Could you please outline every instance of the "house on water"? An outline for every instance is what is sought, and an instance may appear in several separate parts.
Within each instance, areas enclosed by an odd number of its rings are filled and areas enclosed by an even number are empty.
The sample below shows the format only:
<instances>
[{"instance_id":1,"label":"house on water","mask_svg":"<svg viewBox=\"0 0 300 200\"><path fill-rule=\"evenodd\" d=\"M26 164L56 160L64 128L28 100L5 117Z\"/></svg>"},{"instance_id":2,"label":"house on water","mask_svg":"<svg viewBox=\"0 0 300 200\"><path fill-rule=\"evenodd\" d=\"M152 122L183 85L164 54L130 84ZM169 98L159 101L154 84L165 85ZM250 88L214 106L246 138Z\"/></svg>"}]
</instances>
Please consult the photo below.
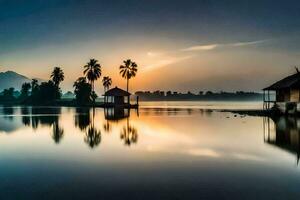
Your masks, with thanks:
<instances>
[{"instance_id":1,"label":"house on water","mask_svg":"<svg viewBox=\"0 0 300 200\"><path fill-rule=\"evenodd\" d=\"M105 92L104 97L104 107L119 107L130 108L134 108L138 106L138 97L136 104L130 104L130 98L131 94L128 92L117 87L115 87Z\"/></svg>"},{"instance_id":2,"label":"house on water","mask_svg":"<svg viewBox=\"0 0 300 200\"><path fill-rule=\"evenodd\" d=\"M300 74L298 70L296 71L298 72L285 78L275 83L268 87L263 89L263 93L264 109L270 109L272 105L276 106L281 112L286 113L293 113L300 112ZM273 93L274 95L275 93L275 99L271 97Z\"/></svg>"}]
</instances>

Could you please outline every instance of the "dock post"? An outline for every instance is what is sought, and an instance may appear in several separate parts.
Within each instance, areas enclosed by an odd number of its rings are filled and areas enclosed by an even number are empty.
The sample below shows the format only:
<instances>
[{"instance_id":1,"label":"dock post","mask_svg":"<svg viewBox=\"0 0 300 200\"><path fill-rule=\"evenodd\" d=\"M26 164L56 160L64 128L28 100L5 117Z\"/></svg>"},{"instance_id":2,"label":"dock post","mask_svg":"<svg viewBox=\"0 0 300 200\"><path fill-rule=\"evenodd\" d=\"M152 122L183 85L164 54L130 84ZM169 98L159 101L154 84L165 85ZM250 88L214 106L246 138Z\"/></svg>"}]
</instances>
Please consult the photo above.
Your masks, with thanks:
<instances>
[{"instance_id":1,"label":"dock post","mask_svg":"<svg viewBox=\"0 0 300 200\"><path fill-rule=\"evenodd\" d=\"M263 90L263 110L265 110L265 102L266 104L265 99L265 90Z\"/></svg>"},{"instance_id":2,"label":"dock post","mask_svg":"<svg viewBox=\"0 0 300 200\"><path fill-rule=\"evenodd\" d=\"M268 111L270 108L270 93L268 89Z\"/></svg>"}]
</instances>

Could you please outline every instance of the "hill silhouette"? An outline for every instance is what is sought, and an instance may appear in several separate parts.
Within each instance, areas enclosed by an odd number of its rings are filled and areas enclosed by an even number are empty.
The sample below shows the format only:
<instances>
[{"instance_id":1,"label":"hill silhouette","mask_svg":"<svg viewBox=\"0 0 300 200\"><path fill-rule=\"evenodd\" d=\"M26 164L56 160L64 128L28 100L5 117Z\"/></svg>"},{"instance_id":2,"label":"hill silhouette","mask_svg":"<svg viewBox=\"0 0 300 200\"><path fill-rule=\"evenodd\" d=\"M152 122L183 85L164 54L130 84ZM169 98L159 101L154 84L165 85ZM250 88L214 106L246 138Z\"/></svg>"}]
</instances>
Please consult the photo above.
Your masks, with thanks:
<instances>
[{"instance_id":1,"label":"hill silhouette","mask_svg":"<svg viewBox=\"0 0 300 200\"><path fill-rule=\"evenodd\" d=\"M17 90L19 90L21 89L21 85L25 82L31 82L31 79L23 75L17 73L13 71L8 71L4 72L0 72L0 91L1 91L7 88L13 87Z\"/></svg>"}]
</instances>

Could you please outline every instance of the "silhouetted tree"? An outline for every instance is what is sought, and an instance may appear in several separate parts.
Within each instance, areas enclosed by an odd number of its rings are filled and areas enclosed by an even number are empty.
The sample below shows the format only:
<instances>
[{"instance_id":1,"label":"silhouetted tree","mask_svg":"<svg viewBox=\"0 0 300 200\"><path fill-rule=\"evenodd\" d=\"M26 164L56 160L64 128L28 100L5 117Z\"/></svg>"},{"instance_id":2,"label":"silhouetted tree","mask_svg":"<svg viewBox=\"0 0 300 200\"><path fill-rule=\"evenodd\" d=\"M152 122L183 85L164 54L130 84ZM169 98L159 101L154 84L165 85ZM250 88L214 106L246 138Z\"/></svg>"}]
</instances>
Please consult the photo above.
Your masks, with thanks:
<instances>
[{"instance_id":1,"label":"silhouetted tree","mask_svg":"<svg viewBox=\"0 0 300 200\"><path fill-rule=\"evenodd\" d=\"M15 91L15 89L14 88L10 88L8 89L4 89L1 96L0 97L1 101L5 102L10 103L14 102L16 99L14 95Z\"/></svg>"},{"instance_id":2,"label":"silhouetted tree","mask_svg":"<svg viewBox=\"0 0 300 200\"><path fill-rule=\"evenodd\" d=\"M57 89L59 92L60 90L59 86L60 84L64 79L64 74L63 70L59 67L55 67L53 71L50 76L50 77L52 80L52 81ZM60 91L59 93L60 95L55 98L56 99L60 99L61 96Z\"/></svg>"},{"instance_id":3,"label":"silhouetted tree","mask_svg":"<svg viewBox=\"0 0 300 200\"><path fill-rule=\"evenodd\" d=\"M60 98L61 94L59 90L52 81L47 81L49 82L42 82L39 88L39 92L38 97L39 101L46 102L52 102L58 98Z\"/></svg>"},{"instance_id":4,"label":"silhouetted tree","mask_svg":"<svg viewBox=\"0 0 300 200\"><path fill-rule=\"evenodd\" d=\"M98 60L94 59L90 59L90 60L84 67L84 74L91 84L92 86L92 90L94 94L95 92L94 87L94 83L97 79L101 77L101 66L98 62ZM95 99L92 100L95 102ZM95 95L92 96L95 97Z\"/></svg>"},{"instance_id":5,"label":"silhouetted tree","mask_svg":"<svg viewBox=\"0 0 300 200\"><path fill-rule=\"evenodd\" d=\"M31 84L32 91L36 90L36 88L37 90L39 85L38 84L38 80L36 79L32 79Z\"/></svg>"},{"instance_id":6,"label":"silhouetted tree","mask_svg":"<svg viewBox=\"0 0 300 200\"><path fill-rule=\"evenodd\" d=\"M112 79L108 76L104 76L106 77L103 77L102 83L103 83L105 93L107 90L108 90L112 83Z\"/></svg>"},{"instance_id":7,"label":"silhouetted tree","mask_svg":"<svg viewBox=\"0 0 300 200\"><path fill-rule=\"evenodd\" d=\"M214 93L212 91L208 91L207 90L206 95L212 95Z\"/></svg>"},{"instance_id":8,"label":"silhouetted tree","mask_svg":"<svg viewBox=\"0 0 300 200\"><path fill-rule=\"evenodd\" d=\"M22 101L26 100L29 96L29 92L31 88L31 84L29 83L23 83L21 89L21 93L20 97L19 97L21 101Z\"/></svg>"},{"instance_id":9,"label":"silhouetted tree","mask_svg":"<svg viewBox=\"0 0 300 200\"><path fill-rule=\"evenodd\" d=\"M136 63L131 61L130 59L123 61L124 64L119 67L121 76L126 79L127 83L127 93L129 89L129 79L131 79L131 78L136 76L137 71L137 67L138 67Z\"/></svg>"},{"instance_id":10,"label":"silhouetted tree","mask_svg":"<svg viewBox=\"0 0 300 200\"><path fill-rule=\"evenodd\" d=\"M31 98L31 103L38 102L38 97L39 87L38 80L36 79L32 79L31 84L31 96L30 100Z\"/></svg>"},{"instance_id":11,"label":"silhouetted tree","mask_svg":"<svg viewBox=\"0 0 300 200\"><path fill-rule=\"evenodd\" d=\"M63 70L59 67L55 67L52 73L51 74L50 78L51 78L53 82L56 87L59 87L59 84L63 81L65 77L64 78L64 74Z\"/></svg>"},{"instance_id":12,"label":"silhouetted tree","mask_svg":"<svg viewBox=\"0 0 300 200\"><path fill-rule=\"evenodd\" d=\"M90 84L88 83L87 82L85 77L81 77L77 79L73 85L74 89L75 87L74 93L76 97L76 102L80 105L89 104L91 102L92 88Z\"/></svg>"},{"instance_id":13,"label":"silhouetted tree","mask_svg":"<svg viewBox=\"0 0 300 200\"><path fill-rule=\"evenodd\" d=\"M112 83L112 79L108 76L107 76L103 77L103 78L102 82L104 87L104 92L106 92L108 90ZM107 98L105 95L105 102L107 102Z\"/></svg>"}]
</instances>

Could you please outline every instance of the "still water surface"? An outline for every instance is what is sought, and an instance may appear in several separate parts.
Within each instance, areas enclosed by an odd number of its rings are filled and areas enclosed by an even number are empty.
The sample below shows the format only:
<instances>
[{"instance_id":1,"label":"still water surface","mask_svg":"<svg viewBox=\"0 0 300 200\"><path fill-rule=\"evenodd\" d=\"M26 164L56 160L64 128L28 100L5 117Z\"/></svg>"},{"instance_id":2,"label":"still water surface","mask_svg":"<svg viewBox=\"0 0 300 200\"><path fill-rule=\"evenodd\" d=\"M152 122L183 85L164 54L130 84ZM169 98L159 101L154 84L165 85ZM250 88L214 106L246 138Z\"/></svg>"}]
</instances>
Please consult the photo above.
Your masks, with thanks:
<instances>
[{"instance_id":1,"label":"still water surface","mask_svg":"<svg viewBox=\"0 0 300 200\"><path fill-rule=\"evenodd\" d=\"M300 169L298 165L299 153L299 128L300 120L293 118L270 119L259 117L241 116L226 112L220 112L195 108L165 108L144 107L137 112L133 110L129 113L125 111L97 109L71 108L1 107L0 115L0 199L96 199L242 199L300 199Z\"/></svg>"}]
</instances>

